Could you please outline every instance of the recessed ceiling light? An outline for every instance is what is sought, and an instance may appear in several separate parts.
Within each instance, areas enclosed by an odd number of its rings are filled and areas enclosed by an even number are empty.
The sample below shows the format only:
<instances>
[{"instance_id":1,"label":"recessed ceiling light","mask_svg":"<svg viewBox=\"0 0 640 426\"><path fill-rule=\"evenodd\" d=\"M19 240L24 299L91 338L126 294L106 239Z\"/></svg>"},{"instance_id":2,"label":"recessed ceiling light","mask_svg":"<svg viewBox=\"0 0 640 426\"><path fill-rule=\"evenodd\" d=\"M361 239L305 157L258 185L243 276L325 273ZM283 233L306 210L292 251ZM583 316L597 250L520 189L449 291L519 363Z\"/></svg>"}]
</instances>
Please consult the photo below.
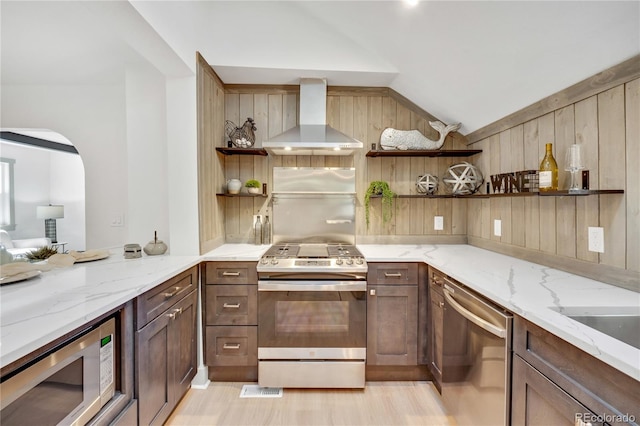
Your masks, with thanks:
<instances>
[{"instance_id":1,"label":"recessed ceiling light","mask_svg":"<svg viewBox=\"0 0 640 426\"><path fill-rule=\"evenodd\" d=\"M411 7L413 7L417 5L419 1L420 0L403 0L405 4Z\"/></svg>"}]
</instances>

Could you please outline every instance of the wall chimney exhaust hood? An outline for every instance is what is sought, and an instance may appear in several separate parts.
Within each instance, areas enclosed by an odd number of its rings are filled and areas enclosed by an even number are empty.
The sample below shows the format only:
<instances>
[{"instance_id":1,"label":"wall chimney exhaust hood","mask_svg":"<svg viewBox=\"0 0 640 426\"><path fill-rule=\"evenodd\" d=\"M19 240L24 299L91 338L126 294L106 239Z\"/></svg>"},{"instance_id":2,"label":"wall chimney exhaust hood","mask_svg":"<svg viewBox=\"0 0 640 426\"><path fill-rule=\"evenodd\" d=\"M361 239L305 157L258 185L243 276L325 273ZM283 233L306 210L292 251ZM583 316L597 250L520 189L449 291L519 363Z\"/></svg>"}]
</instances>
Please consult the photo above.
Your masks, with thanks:
<instances>
[{"instance_id":1,"label":"wall chimney exhaust hood","mask_svg":"<svg viewBox=\"0 0 640 426\"><path fill-rule=\"evenodd\" d=\"M354 150L363 148L363 143L342 133L326 124L326 100L327 84L325 79L303 78L300 82L300 125L293 128L268 140L263 142L263 146L270 154L281 155L352 155Z\"/></svg>"}]
</instances>

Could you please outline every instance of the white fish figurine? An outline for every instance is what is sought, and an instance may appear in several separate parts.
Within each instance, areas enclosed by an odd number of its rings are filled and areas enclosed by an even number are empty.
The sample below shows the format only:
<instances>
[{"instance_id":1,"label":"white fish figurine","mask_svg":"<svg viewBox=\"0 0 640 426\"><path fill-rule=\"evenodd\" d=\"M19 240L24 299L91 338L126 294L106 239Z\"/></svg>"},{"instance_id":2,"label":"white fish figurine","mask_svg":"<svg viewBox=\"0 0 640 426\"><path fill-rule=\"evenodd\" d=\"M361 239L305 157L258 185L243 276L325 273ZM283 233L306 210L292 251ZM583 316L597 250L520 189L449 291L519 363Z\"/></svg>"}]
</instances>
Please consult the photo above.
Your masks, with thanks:
<instances>
[{"instance_id":1,"label":"white fish figurine","mask_svg":"<svg viewBox=\"0 0 640 426\"><path fill-rule=\"evenodd\" d=\"M439 121L430 121L429 125L440 133L440 137L438 141L431 140L417 130L399 130L391 128L386 128L382 133L380 140L381 147L385 150L409 150L413 149L418 150L436 150L441 148L444 143L446 137L451 131L456 131L461 127L461 123L446 125Z\"/></svg>"}]
</instances>

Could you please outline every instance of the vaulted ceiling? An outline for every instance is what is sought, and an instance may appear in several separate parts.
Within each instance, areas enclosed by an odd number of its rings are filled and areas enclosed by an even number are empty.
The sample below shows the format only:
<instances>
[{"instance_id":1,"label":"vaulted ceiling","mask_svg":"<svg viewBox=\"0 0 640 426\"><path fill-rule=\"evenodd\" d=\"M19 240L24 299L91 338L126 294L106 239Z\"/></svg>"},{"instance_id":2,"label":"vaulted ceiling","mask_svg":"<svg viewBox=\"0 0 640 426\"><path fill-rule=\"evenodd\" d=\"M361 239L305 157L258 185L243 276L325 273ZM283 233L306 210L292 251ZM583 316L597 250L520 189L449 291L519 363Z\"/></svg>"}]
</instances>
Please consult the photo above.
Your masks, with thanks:
<instances>
[{"instance_id":1,"label":"vaulted ceiling","mask_svg":"<svg viewBox=\"0 0 640 426\"><path fill-rule=\"evenodd\" d=\"M200 52L227 84L297 84L300 77L325 77L331 86L388 86L445 122L461 121L464 135L640 53L640 1L421 1L413 8L400 1L70 1L18 2L0 1L2 84L99 84L123 80L125 67L137 63L150 63L168 77L194 75L196 50Z\"/></svg>"}]
</instances>

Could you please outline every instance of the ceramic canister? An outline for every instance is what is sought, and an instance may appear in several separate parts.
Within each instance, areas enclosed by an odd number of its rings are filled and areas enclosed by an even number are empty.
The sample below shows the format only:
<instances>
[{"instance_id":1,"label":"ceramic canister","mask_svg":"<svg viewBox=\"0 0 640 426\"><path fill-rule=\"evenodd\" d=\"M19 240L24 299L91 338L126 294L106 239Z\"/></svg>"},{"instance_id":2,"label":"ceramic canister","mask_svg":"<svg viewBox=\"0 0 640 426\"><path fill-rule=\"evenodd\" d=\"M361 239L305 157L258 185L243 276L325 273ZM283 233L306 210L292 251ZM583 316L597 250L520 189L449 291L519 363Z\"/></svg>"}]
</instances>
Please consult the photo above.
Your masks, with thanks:
<instances>
[{"instance_id":1,"label":"ceramic canister","mask_svg":"<svg viewBox=\"0 0 640 426\"><path fill-rule=\"evenodd\" d=\"M238 179L231 179L227 181L227 190L229 194L239 194L242 187L242 182Z\"/></svg>"}]
</instances>

